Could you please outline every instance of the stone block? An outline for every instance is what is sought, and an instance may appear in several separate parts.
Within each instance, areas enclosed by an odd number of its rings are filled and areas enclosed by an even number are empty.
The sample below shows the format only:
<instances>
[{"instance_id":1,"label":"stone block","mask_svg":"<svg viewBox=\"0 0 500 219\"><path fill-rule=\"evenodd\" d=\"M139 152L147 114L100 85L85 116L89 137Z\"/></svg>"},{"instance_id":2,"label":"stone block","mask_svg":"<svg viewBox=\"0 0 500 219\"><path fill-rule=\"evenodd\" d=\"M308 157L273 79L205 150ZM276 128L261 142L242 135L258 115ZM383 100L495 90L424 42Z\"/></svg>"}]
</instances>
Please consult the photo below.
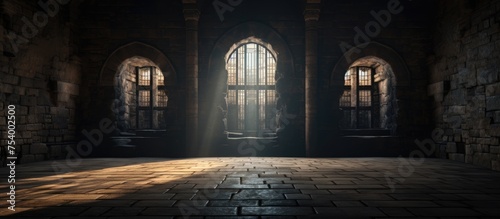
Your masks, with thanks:
<instances>
[{"instance_id":1,"label":"stone block","mask_svg":"<svg viewBox=\"0 0 500 219\"><path fill-rule=\"evenodd\" d=\"M27 115L28 113L28 107L24 106L20 106L16 107L16 116L21 115Z\"/></svg>"},{"instance_id":2,"label":"stone block","mask_svg":"<svg viewBox=\"0 0 500 219\"><path fill-rule=\"evenodd\" d=\"M465 90L461 89L455 89L457 90L452 90L447 97L449 98L449 104L458 105L465 105L467 101L466 100L466 94Z\"/></svg>"},{"instance_id":3,"label":"stone block","mask_svg":"<svg viewBox=\"0 0 500 219\"><path fill-rule=\"evenodd\" d=\"M486 84L490 84L498 81L498 67L496 63L495 62L491 62L493 63L489 65L484 67L479 67L477 70L477 83L480 85Z\"/></svg>"},{"instance_id":4,"label":"stone block","mask_svg":"<svg viewBox=\"0 0 500 219\"><path fill-rule=\"evenodd\" d=\"M49 147L49 153L50 157L57 158L62 157L62 149L61 145L53 145Z\"/></svg>"},{"instance_id":5,"label":"stone block","mask_svg":"<svg viewBox=\"0 0 500 219\"><path fill-rule=\"evenodd\" d=\"M2 80L2 82L5 83L9 84L16 85L19 83L19 76L14 75L10 74L6 74L2 73L1 75L0 73Z\"/></svg>"},{"instance_id":6,"label":"stone block","mask_svg":"<svg viewBox=\"0 0 500 219\"><path fill-rule=\"evenodd\" d=\"M500 152L500 146L490 146L490 153L495 154L499 154Z\"/></svg>"},{"instance_id":7,"label":"stone block","mask_svg":"<svg viewBox=\"0 0 500 219\"><path fill-rule=\"evenodd\" d=\"M486 109L487 111L500 110L500 96L491 96L486 98Z\"/></svg>"},{"instance_id":8,"label":"stone block","mask_svg":"<svg viewBox=\"0 0 500 219\"><path fill-rule=\"evenodd\" d=\"M13 93L14 87L12 85L8 84L2 84L4 85L0 86L0 93L6 93L8 94Z\"/></svg>"},{"instance_id":9,"label":"stone block","mask_svg":"<svg viewBox=\"0 0 500 219\"><path fill-rule=\"evenodd\" d=\"M443 93L444 86L442 81L440 82L434 83L430 85L428 85L427 90L427 94L430 96L438 94Z\"/></svg>"},{"instance_id":10,"label":"stone block","mask_svg":"<svg viewBox=\"0 0 500 219\"><path fill-rule=\"evenodd\" d=\"M31 106L36 106L37 102L37 97L31 96L21 96L21 101L21 105L29 106L33 107Z\"/></svg>"},{"instance_id":11,"label":"stone block","mask_svg":"<svg viewBox=\"0 0 500 219\"><path fill-rule=\"evenodd\" d=\"M449 155L449 159L452 160L456 161L465 162L465 156L464 154L454 153L450 153Z\"/></svg>"},{"instance_id":12,"label":"stone block","mask_svg":"<svg viewBox=\"0 0 500 219\"><path fill-rule=\"evenodd\" d=\"M496 171L500 171L500 162L499 160L495 160L491 162L492 168L492 169Z\"/></svg>"},{"instance_id":13,"label":"stone block","mask_svg":"<svg viewBox=\"0 0 500 219\"><path fill-rule=\"evenodd\" d=\"M75 84L58 81L57 86L57 91L60 93L75 95L79 95L79 86Z\"/></svg>"},{"instance_id":14,"label":"stone block","mask_svg":"<svg viewBox=\"0 0 500 219\"><path fill-rule=\"evenodd\" d=\"M465 113L465 111L466 107L464 106L450 106L447 111L448 114L451 115L464 115Z\"/></svg>"},{"instance_id":15,"label":"stone block","mask_svg":"<svg viewBox=\"0 0 500 219\"><path fill-rule=\"evenodd\" d=\"M490 144L494 146L497 145L499 145L500 141L499 143L500 139L496 137L491 137L490 140Z\"/></svg>"},{"instance_id":16,"label":"stone block","mask_svg":"<svg viewBox=\"0 0 500 219\"><path fill-rule=\"evenodd\" d=\"M494 123L500 123L500 111L495 111L493 114Z\"/></svg>"},{"instance_id":17,"label":"stone block","mask_svg":"<svg viewBox=\"0 0 500 219\"><path fill-rule=\"evenodd\" d=\"M47 148L46 144L42 143L35 143L31 145L30 150L31 154L44 154L48 152L48 146Z\"/></svg>"},{"instance_id":18,"label":"stone block","mask_svg":"<svg viewBox=\"0 0 500 219\"><path fill-rule=\"evenodd\" d=\"M475 153L473 156L473 164L476 165L482 166L484 167L491 168L491 161L490 154L488 153Z\"/></svg>"},{"instance_id":19,"label":"stone block","mask_svg":"<svg viewBox=\"0 0 500 219\"><path fill-rule=\"evenodd\" d=\"M35 155L31 154L26 154L28 155L23 155L23 156L20 161L20 163L30 163L35 162Z\"/></svg>"},{"instance_id":20,"label":"stone block","mask_svg":"<svg viewBox=\"0 0 500 219\"><path fill-rule=\"evenodd\" d=\"M22 77L20 81L20 86L30 88L34 86L34 82L33 79L24 77Z\"/></svg>"},{"instance_id":21,"label":"stone block","mask_svg":"<svg viewBox=\"0 0 500 219\"><path fill-rule=\"evenodd\" d=\"M22 153L23 155L28 154L30 154L30 145L20 145L21 147Z\"/></svg>"},{"instance_id":22,"label":"stone block","mask_svg":"<svg viewBox=\"0 0 500 219\"><path fill-rule=\"evenodd\" d=\"M485 93L487 97L494 96L500 96L500 82L498 82L493 84L487 85L486 86L486 93Z\"/></svg>"},{"instance_id":23,"label":"stone block","mask_svg":"<svg viewBox=\"0 0 500 219\"><path fill-rule=\"evenodd\" d=\"M446 152L449 153L456 153L457 151L457 146L455 142L448 142L446 148Z\"/></svg>"},{"instance_id":24,"label":"stone block","mask_svg":"<svg viewBox=\"0 0 500 219\"><path fill-rule=\"evenodd\" d=\"M35 157L35 161L42 161L46 159L46 155L42 154L36 154L34 155Z\"/></svg>"}]
</instances>

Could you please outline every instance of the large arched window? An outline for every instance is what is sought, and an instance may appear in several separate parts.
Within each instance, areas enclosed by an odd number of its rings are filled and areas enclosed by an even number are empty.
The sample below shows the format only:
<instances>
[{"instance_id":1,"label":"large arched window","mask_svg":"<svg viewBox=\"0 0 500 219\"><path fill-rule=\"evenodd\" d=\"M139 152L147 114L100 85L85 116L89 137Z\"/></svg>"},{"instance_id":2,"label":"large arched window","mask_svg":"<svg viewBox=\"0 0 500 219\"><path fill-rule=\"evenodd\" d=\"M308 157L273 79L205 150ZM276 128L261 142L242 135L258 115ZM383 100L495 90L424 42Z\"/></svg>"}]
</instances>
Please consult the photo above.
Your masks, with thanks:
<instances>
[{"instance_id":1,"label":"large arched window","mask_svg":"<svg viewBox=\"0 0 500 219\"><path fill-rule=\"evenodd\" d=\"M252 42L244 42L246 43L235 44L234 49L230 51L226 61L226 67L228 74L227 105L228 103L227 126L228 130L232 131L247 132L255 132L269 130L273 127L275 108L275 81L276 59L275 54L268 47L263 44Z\"/></svg>"}]
</instances>

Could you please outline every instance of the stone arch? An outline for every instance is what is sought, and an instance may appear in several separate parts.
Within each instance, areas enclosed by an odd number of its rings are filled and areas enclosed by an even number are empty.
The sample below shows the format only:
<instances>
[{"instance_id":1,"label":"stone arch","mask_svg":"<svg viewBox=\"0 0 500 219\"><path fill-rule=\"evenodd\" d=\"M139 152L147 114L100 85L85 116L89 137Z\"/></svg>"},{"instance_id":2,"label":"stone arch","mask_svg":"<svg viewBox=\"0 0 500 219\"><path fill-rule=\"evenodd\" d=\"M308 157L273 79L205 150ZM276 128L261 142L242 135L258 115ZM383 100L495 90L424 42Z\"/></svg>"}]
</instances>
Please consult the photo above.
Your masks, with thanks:
<instances>
[{"instance_id":1,"label":"stone arch","mask_svg":"<svg viewBox=\"0 0 500 219\"><path fill-rule=\"evenodd\" d=\"M276 54L277 63L275 76L276 82L276 92L277 96L276 103L277 115L287 105L301 101L297 98L291 96L300 96L290 94L298 91L302 85L297 78L292 53L287 43L276 30L269 26L258 22L250 21L235 26L222 35L214 44L208 57L207 68L209 72L201 75L208 78L202 79L206 84L207 94L206 98L199 98L203 101L200 106L206 107L206 110L200 110L200 118L210 118L203 122L206 130L214 130L218 133L223 133L224 129L223 119L225 118L225 110L227 110L227 105L225 97L227 86L227 79L226 62L225 57L234 45L251 37L259 40L262 44L271 45L273 50ZM208 133L204 138L203 142L210 142ZM296 107L300 104L292 104Z\"/></svg>"},{"instance_id":2,"label":"stone arch","mask_svg":"<svg viewBox=\"0 0 500 219\"><path fill-rule=\"evenodd\" d=\"M209 60L209 72L214 73L225 68L225 62L224 57L234 44L250 37L253 37L261 40L267 44L271 45L273 49L277 54L277 60L280 60L277 64L277 78L283 77L294 76L295 72L294 67L292 53L284 39L272 28L264 24L256 22L247 22L238 25L229 30L218 39L213 48Z\"/></svg>"},{"instance_id":3,"label":"stone arch","mask_svg":"<svg viewBox=\"0 0 500 219\"><path fill-rule=\"evenodd\" d=\"M155 47L139 42L132 42L119 47L110 54L104 63L99 73L96 90L93 95L94 101L103 106L98 108L109 109L102 112L104 116L113 120L118 125L117 128L122 131L127 131L129 127L126 122L127 118L122 118L124 113L127 112L126 106L127 102L122 95L123 83L119 79L123 79L120 75L126 63L129 63L131 59L139 59L142 66L153 66L160 70L164 77L164 89L168 98L168 109L165 116L168 122L166 130L174 129L179 122L177 121L178 105L178 92L176 88L177 81L176 72L168 57Z\"/></svg>"},{"instance_id":4,"label":"stone arch","mask_svg":"<svg viewBox=\"0 0 500 219\"><path fill-rule=\"evenodd\" d=\"M356 47L352 48L343 55L334 67L332 72L330 76L330 88L338 85L343 83L343 78L346 70L357 60L362 58L371 56L379 58L383 60L389 64L392 68L397 79L398 86L410 86L410 73L408 68L401 56L393 49L387 46L377 42L369 42L371 43L362 44Z\"/></svg>"},{"instance_id":5,"label":"stone arch","mask_svg":"<svg viewBox=\"0 0 500 219\"><path fill-rule=\"evenodd\" d=\"M98 84L101 86L112 86L116 83L114 80L118 69L121 64L127 59L136 56L144 57L150 60L154 63L161 69L164 76L165 80L167 86L172 86L176 84L176 72L167 56L155 47L139 42L132 42L121 46L111 53L104 63L104 64L100 71Z\"/></svg>"},{"instance_id":6,"label":"stone arch","mask_svg":"<svg viewBox=\"0 0 500 219\"><path fill-rule=\"evenodd\" d=\"M344 76L346 72L351 66L359 64L372 64L380 60L380 64L386 63L390 68L391 73L394 77L390 81L391 87L395 96L392 102L391 108L394 112L396 118L392 118L394 121L390 128L392 134L396 135L398 126L403 123L404 118L400 117L398 112L404 110L404 100L409 99L403 96L410 85L410 73L405 62L399 54L393 49L377 42L371 42L352 48L346 52L336 64L330 76L329 87L330 98L329 101L334 112L333 124L341 118L338 102L340 97L341 97L344 83ZM373 63L366 61L370 59Z\"/></svg>"}]
</instances>

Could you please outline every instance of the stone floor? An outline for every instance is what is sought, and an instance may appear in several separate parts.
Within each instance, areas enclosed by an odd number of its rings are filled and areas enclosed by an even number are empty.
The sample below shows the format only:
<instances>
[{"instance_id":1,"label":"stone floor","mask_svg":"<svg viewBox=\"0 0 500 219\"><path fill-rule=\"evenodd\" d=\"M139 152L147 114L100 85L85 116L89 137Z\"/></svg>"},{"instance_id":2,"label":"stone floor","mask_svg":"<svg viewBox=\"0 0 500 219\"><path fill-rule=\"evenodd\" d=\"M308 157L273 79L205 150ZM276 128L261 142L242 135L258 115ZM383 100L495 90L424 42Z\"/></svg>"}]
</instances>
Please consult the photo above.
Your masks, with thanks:
<instances>
[{"instance_id":1,"label":"stone floor","mask_svg":"<svg viewBox=\"0 0 500 219\"><path fill-rule=\"evenodd\" d=\"M500 173L465 164L436 159L414 160L403 160L395 158L325 158L321 159L299 158L209 158L177 159L134 158L130 159L92 159L35 163L17 166L16 212L8 211L5 201L1 201L0 218L118 218L122 219L137 218L317 218L405 218L411 217L428 218L500 218ZM2 199L6 199L7 186L3 183L0 188ZM7 168L2 168L1 175L7 177ZM62 173L61 168L72 172Z\"/></svg>"}]
</instances>

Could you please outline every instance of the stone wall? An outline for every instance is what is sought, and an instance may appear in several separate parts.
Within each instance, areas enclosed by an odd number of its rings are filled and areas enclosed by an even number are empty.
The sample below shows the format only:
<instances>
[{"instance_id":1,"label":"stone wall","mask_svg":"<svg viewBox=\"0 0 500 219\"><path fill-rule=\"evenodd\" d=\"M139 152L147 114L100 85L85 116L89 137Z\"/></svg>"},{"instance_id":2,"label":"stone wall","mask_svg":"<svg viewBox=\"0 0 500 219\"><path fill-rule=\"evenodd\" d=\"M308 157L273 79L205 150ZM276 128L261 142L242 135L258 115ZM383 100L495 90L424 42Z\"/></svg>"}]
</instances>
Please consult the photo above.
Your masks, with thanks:
<instances>
[{"instance_id":1,"label":"stone wall","mask_svg":"<svg viewBox=\"0 0 500 219\"><path fill-rule=\"evenodd\" d=\"M96 128L100 120L108 118L114 121L121 121L119 126L123 126L127 116L132 119L135 110L123 108L123 112L115 113L115 99L120 99L120 94L115 92L118 76L120 72L120 66L125 60L136 56L150 60L169 76L165 76L165 82L169 90L168 120L170 132L178 134L184 129L184 86L185 37L184 20L182 10L182 1L155 1L151 0L145 1L124 0L119 2L99 1L86 1L81 4L81 14L76 22L79 26L80 40L80 52L82 59L83 71L81 91L82 101L81 108L83 121L82 128ZM129 124L121 128L122 132L134 124ZM108 69L111 65L114 69ZM134 99L129 97L130 102Z\"/></svg>"},{"instance_id":2,"label":"stone wall","mask_svg":"<svg viewBox=\"0 0 500 219\"><path fill-rule=\"evenodd\" d=\"M55 3L57 7L53 6L47 8L37 5L37 1L21 1L7 0L1 2L0 9L0 35L1 46L0 51L0 115L1 145L6 147L6 107L11 104L16 106L16 132L15 136L16 148L22 155L17 156L22 164L23 163L55 158L63 158L67 150L67 146L74 146L76 139L78 104L81 79L80 62L77 52L74 21L77 14L74 8L78 5L77 1L64 4Z\"/></svg>"},{"instance_id":3,"label":"stone wall","mask_svg":"<svg viewBox=\"0 0 500 219\"><path fill-rule=\"evenodd\" d=\"M395 90L397 105L397 116L393 124L396 124L394 136L403 136L412 141L416 138L430 135L429 129L432 122L428 115L429 109L426 90L428 70L426 66L428 54L432 51L431 27L434 12L433 7L434 1L391 1L358 1L349 3L334 1L322 1L319 40L319 71L320 79L319 84L321 105L319 107L324 118L321 122L321 131L327 135L335 132L339 120L338 101L342 92L343 76L347 70L356 60L371 56L381 59L390 65L395 76ZM374 17L373 13L385 13L389 13L391 17L385 18L383 24ZM397 14L389 12L390 2L396 2L400 10ZM356 48L347 52L340 46L344 43ZM334 146L329 138L324 144ZM368 26L372 32L366 32ZM373 27L376 22L379 28ZM366 36L361 37L360 31Z\"/></svg>"},{"instance_id":4,"label":"stone wall","mask_svg":"<svg viewBox=\"0 0 500 219\"><path fill-rule=\"evenodd\" d=\"M434 43L435 55L429 59L431 71L428 93L433 100L434 121L438 129L443 131L443 138L437 155L441 157L482 166L496 170L500 170L499 138L500 134L500 93L499 66L498 61L500 57L500 3L496 1L440 1L436 25L434 33Z\"/></svg>"}]
</instances>

